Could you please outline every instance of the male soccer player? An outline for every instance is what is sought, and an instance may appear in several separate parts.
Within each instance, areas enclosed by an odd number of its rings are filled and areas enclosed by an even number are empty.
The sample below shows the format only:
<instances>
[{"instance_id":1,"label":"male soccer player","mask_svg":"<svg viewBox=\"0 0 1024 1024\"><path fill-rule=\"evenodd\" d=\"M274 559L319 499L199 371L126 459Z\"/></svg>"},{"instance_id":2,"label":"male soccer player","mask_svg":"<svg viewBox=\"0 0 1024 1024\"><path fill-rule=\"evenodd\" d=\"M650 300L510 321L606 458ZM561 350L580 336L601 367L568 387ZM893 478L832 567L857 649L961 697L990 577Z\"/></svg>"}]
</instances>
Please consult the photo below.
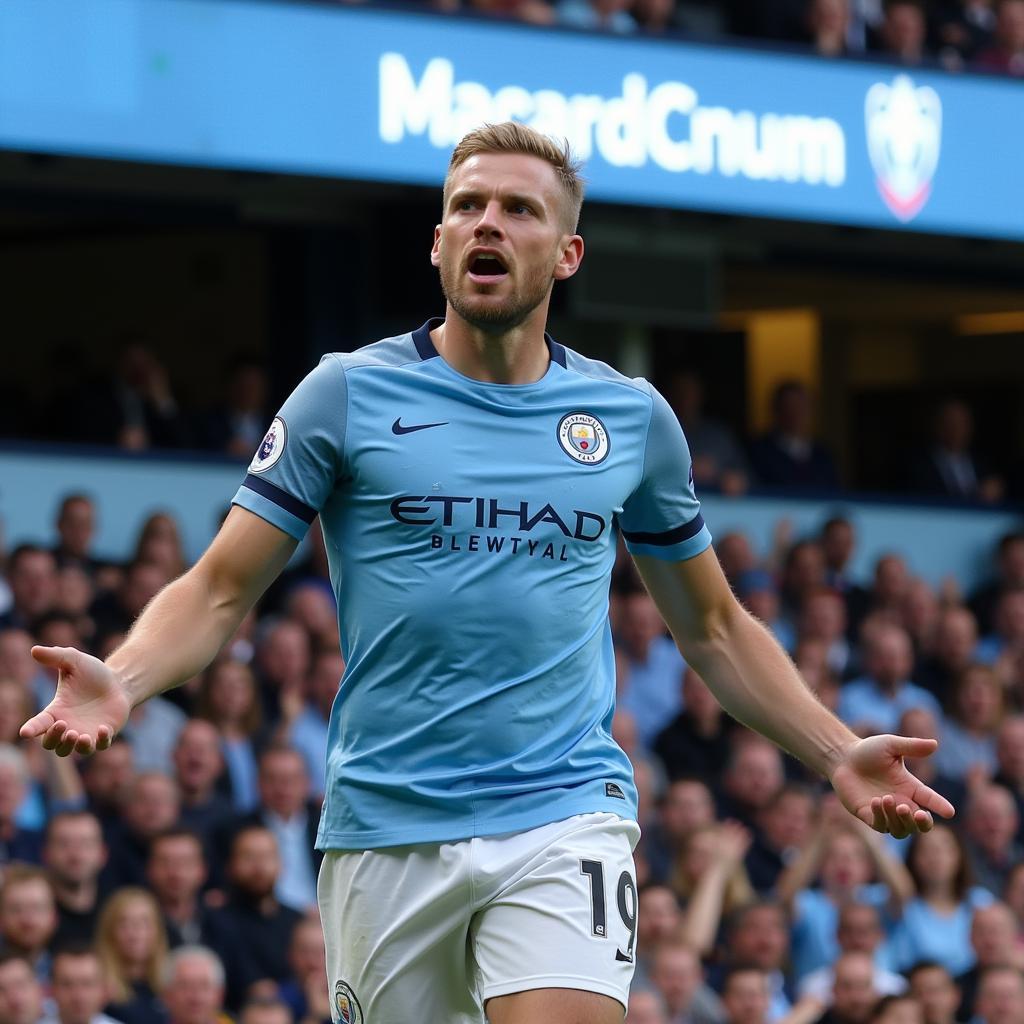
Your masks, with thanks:
<instances>
[{"instance_id":1,"label":"male soccer player","mask_svg":"<svg viewBox=\"0 0 1024 1024\"><path fill-rule=\"evenodd\" d=\"M453 152L431 254L447 300L446 317L349 354L328 354L287 400L256 454L222 530L195 567L156 596L106 665L70 648L35 648L36 659L61 671L55 700L22 729L61 755L106 747L133 705L201 671L284 564L314 517L321 516L339 608L346 669L331 717L326 798L317 842L327 853L318 885L335 1019L348 1024L478 1024L608 1024L622 1020L634 958L636 898L631 852L638 836L630 763L610 738L615 681L606 603L617 533L621 530L681 650L730 712L828 776L847 808L873 827L899 836L933 827L931 812L952 815L949 803L909 774L901 758L930 754L935 742L886 736L859 740L814 699L781 649L734 599L717 562L692 489L689 452L675 416L654 388L561 347L544 330L553 282L573 276L584 254L576 229L583 187L569 153L521 124L502 124L471 132Z\"/></svg>"}]
</instances>

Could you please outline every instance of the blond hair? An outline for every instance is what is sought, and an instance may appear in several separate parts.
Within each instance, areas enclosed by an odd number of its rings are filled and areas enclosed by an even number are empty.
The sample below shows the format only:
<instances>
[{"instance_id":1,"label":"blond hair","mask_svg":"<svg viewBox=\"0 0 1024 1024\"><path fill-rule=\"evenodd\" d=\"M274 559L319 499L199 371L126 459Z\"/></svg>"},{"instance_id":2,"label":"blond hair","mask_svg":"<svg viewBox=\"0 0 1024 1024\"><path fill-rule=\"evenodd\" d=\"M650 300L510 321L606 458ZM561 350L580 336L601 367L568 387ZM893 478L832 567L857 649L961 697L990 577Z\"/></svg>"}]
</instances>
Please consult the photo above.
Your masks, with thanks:
<instances>
[{"instance_id":1,"label":"blond hair","mask_svg":"<svg viewBox=\"0 0 1024 1024\"><path fill-rule=\"evenodd\" d=\"M584 194L584 183L580 173L582 164L575 159L566 140L560 145L544 134L520 122L507 121L499 124L486 124L466 134L457 145L452 153L443 188L443 210L447 211L451 179L454 172L471 157L482 154L509 153L533 156L545 161L556 170L565 200L565 223L571 232L575 232L578 222Z\"/></svg>"},{"instance_id":2,"label":"blond hair","mask_svg":"<svg viewBox=\"0 0 1024 1024\"><path fill-rule=\"evenodd\" d=\"M116 1003L129 1002L133 996L132 978L128 976L127 967L117 946L115 933L121 916L131 903L142 903L150 913L154 930L153 947L146 961L144 972L144 979L153 993L160 992L164 967L168 956L168 942L160 909L154 896L145 888L129 886L118 889L107 901L102 911L97 925L95 947L102 969L110 1000Z\"/></svg>"}]
</instances>

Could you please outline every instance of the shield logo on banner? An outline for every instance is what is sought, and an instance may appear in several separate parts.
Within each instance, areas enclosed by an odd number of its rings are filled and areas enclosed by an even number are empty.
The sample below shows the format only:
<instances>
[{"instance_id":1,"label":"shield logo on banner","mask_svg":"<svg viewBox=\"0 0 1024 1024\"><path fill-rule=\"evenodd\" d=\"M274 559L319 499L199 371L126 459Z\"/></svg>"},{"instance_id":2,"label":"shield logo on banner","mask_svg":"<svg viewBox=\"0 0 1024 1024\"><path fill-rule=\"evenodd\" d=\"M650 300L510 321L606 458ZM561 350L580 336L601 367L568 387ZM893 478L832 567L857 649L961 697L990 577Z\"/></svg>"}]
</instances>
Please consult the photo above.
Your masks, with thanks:
<instances>
[{"instance_id":1,"label":"shield logo on banner","mask_svg":"<svg viewBox=\"0 0 1024 1024\"><path fill-rule=\"evenodd\" d=\"M882 198L896 217L903 222L911 221L926 204L931 192L931 184L939 162L942 120L941 102L938 93L930 87L916 87L909 75L898 75L891 85L876 83L866 92L865 111L868 151Z\"/></svg>"}]
</instances>

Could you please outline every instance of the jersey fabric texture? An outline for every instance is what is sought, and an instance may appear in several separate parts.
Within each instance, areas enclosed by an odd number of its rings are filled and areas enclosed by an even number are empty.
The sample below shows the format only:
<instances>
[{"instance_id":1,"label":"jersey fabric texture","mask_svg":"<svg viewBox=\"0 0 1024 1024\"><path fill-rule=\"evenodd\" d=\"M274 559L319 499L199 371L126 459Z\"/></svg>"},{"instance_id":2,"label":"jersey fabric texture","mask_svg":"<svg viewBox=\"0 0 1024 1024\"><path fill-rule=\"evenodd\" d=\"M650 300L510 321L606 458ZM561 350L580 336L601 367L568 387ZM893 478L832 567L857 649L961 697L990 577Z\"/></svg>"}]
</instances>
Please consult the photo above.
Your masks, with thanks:
<instances>
[{"instance_id":1,"label":"jersey fabric texture","mask_svg":"<svg viewBox=\"0 0 1024 1024\"><path fill-rule=\"evenodd\" d=\"M636 797L629 760L610 737L616 682L607 595L619 529L632 552L674 561L695 556L712 543L694 496L689 453L681 428L665 400L645 380L631 380L548 339L550 364L542 380L526 385L487 384L460 374L439 356L431 340L435 319L414 332L378 342L351 354L328 354L285 401L233 501L300 540L319 513L337 599L345 670L330 720L326 792L318 838L320 849L359 849L460 839L529 829L581 813L604 811L635 819Z\"/></svg>"}]
</instances>

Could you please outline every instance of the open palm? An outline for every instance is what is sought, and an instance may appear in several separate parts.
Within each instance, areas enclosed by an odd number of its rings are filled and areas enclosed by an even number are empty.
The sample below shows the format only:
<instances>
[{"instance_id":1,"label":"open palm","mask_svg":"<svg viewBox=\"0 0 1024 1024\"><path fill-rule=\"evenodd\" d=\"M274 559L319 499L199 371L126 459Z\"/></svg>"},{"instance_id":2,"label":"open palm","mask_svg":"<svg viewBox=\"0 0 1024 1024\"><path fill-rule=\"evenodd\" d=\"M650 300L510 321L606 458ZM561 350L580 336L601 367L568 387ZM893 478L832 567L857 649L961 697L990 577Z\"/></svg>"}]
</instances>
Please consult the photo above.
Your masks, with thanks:
<instances>
[{"instance_id":1,"label":"open palm","mask_svg":"<svg viewBox=\"0 0 1024 1024\"><path fill-rule=\"evenodd\" d=\"M955 812L949 801L917 779L905 766L904 757L919 758L930 755L937 747L936 740L885 735L879 735L860 740L852 746L832 775L833 788L848 811L879 832L888 832L898 839L913 833L929 831L933 826L933 813L945 818L952 817Z\"/></svg>"},{"instance_id":2,"label":"open palm","mask_svg":"<svg viewBox=\"0 0 1024 1024\"><path fill-rule=\"evenodd\" d=\"M24 738L42 737L42 747L67 757L73 750L84 755L105 749L127 721L131 706L116 676L101 660L72 648L35 646L32 650L33 657L42 665L58 670L58 682L54 697L47 707L21 726L20 735Z\"/></svg>"}]
</instances>

